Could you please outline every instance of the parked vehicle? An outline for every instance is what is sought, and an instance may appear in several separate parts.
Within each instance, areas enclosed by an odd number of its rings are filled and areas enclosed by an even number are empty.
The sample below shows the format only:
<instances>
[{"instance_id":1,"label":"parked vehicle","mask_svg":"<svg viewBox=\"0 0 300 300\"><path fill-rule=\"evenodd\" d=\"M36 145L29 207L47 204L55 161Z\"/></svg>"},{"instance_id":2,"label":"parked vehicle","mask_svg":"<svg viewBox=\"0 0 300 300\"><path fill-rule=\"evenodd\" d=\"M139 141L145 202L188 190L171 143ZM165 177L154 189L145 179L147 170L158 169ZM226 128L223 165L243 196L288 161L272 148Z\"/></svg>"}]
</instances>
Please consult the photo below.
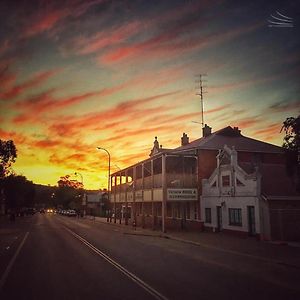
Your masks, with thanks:
<instances>
[{"instance_id":1,"label":"parked vehicle","mask_svg":"<svg viewBox=\"0 0 300 300\"><path fill-rule=\"evenodd\" d=\"M77 216L77 214L75 210L69 210L68 212L68 216L72 217L73 216Z\"/></svg>"},{"instance_id":2,"label":"parked vehicle","mask_svg":"<svg viewBox=\"0 0 300 300\"><path fill-rule=\"evenodd\" d=\"M28 215L34 215L36 213L36 209L34 208L28 208L25 210L25 214Z\"/></svg>"}]
</instances>

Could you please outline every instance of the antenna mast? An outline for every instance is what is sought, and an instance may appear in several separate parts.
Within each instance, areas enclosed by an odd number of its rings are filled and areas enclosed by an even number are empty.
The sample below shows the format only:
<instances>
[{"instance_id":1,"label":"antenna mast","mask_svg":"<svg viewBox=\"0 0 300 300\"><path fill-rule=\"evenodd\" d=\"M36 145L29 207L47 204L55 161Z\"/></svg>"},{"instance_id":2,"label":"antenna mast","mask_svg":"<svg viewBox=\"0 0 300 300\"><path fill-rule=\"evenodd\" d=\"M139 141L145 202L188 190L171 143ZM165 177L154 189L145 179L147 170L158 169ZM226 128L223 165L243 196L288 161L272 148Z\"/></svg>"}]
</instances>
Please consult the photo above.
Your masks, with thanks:
<instances>
[{"instance_id":1,"label":"antenna mast","mask_svg":"<svg viewBox=\"0 0 300 300\"><path fill-rule=\"evenodd\" d=\"M205 82L208 80L204 80L203 77L203 76L207 76L207 74L200 74L196 76L197 78L196 83L198 84L196 88L198 90L196 94L196 95L200 96L201 108L201 120L202 128L204 128L204 111L203 94L208 92L202 90L206 87L204 85L203 87L203 82Z\"/></svg>"}]
</instances>

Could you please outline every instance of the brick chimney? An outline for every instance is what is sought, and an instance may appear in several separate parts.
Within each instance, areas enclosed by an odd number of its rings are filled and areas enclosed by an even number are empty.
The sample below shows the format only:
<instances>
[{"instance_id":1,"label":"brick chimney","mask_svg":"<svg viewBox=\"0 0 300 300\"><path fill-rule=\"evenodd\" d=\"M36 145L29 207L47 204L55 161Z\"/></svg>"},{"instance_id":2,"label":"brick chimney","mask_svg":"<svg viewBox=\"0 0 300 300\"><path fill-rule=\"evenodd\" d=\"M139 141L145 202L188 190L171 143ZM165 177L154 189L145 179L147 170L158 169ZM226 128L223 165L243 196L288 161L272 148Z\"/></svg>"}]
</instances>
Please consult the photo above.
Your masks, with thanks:
<instances>
[{"instance_id":1,"label":"brick chimney","mask_svg":"<svg viewBox=\"0 0 300 300\"><path fill-rule=\"evenodd\" d=\"M189 138L186 133L183 133L183 136L181 138L181 146L185 146L185 145L189 144Z\"/></svg>"},{"instance_id":2,"label":"brick chimney","mask_svg":"<svg viewBox=\"0 0 300 300\"><path fill-rule=\"evenodd\" d=\"M240 135L241 131L238 127L234 127L234 132L237 134L235 135Z\"/></svg>"},{"instance_id":3,"label":"brick chimney","mask_svg":"<svg viewBox=\"0 0 300 300\"><path fill-rule=\"evenodd\" d=\"M205 125L202 129L203 137L207 137L212 134L211 133L212 128L210 127L206 124Z\"/></svg>"}]
</instances>

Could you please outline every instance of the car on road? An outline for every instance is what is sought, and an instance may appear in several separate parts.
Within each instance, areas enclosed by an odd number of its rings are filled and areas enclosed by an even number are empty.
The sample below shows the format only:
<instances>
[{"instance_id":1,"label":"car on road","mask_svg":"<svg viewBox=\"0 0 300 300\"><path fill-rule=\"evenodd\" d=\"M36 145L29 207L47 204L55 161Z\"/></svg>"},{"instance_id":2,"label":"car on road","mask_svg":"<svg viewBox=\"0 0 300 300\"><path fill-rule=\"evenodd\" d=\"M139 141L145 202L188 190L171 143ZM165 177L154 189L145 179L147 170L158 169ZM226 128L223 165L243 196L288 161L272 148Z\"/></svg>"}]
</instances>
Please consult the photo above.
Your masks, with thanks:
<instances>
[{"instance_id":1,"label":"car on road","mask_svg":"<svg viewBox=\"0 0 300 300\"><path fill-rule=\"evenodd\" d=\"M77 214L75 210L69 210L68 212L68 216L72 217L73 216L77 216Z\"/></svg>"},{"instance_id":2,"label":"car on road","mask_svg":"<svg viewBox=\"0 0 300 300\"><path fill-rule=\"evenodd\" d=\"M36 213L36 209L34 208L26 208L25 213L27 215L34 215Z\"/></svg>"}]
</instances>

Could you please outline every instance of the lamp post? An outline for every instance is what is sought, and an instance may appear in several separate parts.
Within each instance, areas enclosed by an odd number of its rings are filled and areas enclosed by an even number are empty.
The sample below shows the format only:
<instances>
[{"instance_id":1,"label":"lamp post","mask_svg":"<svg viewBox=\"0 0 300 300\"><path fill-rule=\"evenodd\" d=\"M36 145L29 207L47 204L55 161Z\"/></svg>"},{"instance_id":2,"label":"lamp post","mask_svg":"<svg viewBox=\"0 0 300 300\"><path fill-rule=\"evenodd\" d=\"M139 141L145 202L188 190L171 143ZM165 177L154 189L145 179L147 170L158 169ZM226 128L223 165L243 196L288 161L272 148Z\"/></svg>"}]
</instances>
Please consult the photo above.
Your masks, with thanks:
<instances>
[{"instance_id":1,"label":"lamp post","mask_svg":"<svg viewBox=\"0 0 300 300\"><path fill-rule=\"evenodd\" d=\"M82 205L84 206L83 213L84 217L86 214L86 207L87 205L86 200L85 193L84 191L83 196L84 201L82 201ZM75 174L75 176L79 175L81 177L81 181L82 187L84 190L84 185L83 178L82 174L78 172L73 173Z\"/></svg>"},{"instance_id":2,"label":"lamp post","mask_svg":"<svg viewBox=\"0 0 300 300\"><path fill-rule=\"evenodd\" d=\"M108 195L108 201L110 204L110 173L111 157L109 151L106 149L101 147L97 147L98 150L102 150L106 152L108 156L108 185L107 183L108 189L107 191ZM114 222L116 222L116 203L114 203Z\"/></svg>"}]
</instances>

